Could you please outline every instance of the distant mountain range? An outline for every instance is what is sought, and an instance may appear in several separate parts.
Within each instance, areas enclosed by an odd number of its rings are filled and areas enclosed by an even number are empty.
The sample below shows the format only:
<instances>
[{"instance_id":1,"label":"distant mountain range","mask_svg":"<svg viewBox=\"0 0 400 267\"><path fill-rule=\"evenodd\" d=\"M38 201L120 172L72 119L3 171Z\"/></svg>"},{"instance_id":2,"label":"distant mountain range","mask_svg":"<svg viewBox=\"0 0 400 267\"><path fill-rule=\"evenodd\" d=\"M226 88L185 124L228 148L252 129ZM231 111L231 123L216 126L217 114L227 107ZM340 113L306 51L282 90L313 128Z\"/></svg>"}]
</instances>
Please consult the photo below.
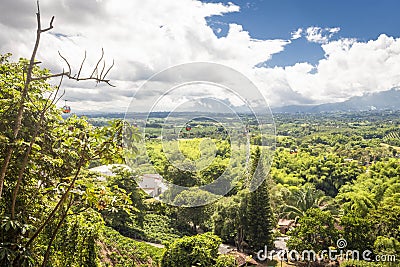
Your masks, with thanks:
<instances>
[{"instance_id":1,"label":"distant mountain range","mask_svg":"<svg viewBox=\"0 0 400 267\"><path fill-rule=\"evenodd\" d=\"M350 111L359 111L382 110L400 110L400 88L392 88L390 90L353 97L343 102L321 104L319 105L294 105L272 108L272 112L283 113L307 113L330 112L336 112L341 111L345 112Z\"/></svg>"},{"instance_id":2,"label":"distant mountain range","mask_svg":"<svg viewBox=\"0 0 400 267\"><path fill-rule=\"evenodd\" d=\"M315 105L292 105L280 107L275 107L271 108L273 113L308 113L331 112L352 112L367 111L400 110L400 88L392 88L390 90L353 97L343 102L330 103ZM77 115L83 115L91 117L125 118L125 112L88 112L77 112ZM208 114L207 111L194 111L178 112L176 115L184 116L204 114ZM246 114L249 112L247 106L241 106L237 107L231 107L234 112ZM170 115L170 112L153 112L150 117L165 117ZM135 112L129 115L138 118L147 118L148 113ZM213 114L223 115L226 109L221 111L215 106L213 106L212 111ZM256 110L260 115L269 110L263 109Z\"/></svg>"}]
</instances>

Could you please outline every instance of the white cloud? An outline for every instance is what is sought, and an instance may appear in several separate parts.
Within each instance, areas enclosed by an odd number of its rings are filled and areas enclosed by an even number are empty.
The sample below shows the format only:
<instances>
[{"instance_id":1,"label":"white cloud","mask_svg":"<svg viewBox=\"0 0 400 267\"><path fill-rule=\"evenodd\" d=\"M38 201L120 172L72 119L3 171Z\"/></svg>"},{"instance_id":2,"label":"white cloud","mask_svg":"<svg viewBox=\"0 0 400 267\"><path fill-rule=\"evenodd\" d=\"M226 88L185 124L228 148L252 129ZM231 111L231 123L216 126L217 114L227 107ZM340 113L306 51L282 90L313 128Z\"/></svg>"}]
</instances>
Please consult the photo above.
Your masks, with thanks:
<instances>
[{"instance_id":1,"label":"white cloud","mask_svg":"<svg viewBox=\"0 0 400 267\"><path fill-rule=\"evenodd\" d=\"M308 63L298 63L293 66L284 67L277 67L273 69L259 68L256 78L258 86L265 89L264 91L267 97L276 105L287 105L301 102L304 103L310 102L321 103L341 101L353 96L358 96L366 93L384 91L394 87L400 86L400 38L394 38L382 34L375 40L371 40L367 42L358 42L353 39L344 39L323 44L322 47L325 53L325 57L315 66Z\"/></svg>"},{"instance_id":2,"label":"white cloud","mask_svg":"<svg viewBox=\"0 0 400 267\"><path fill-rule=\"evenodd\" d=\"M310 42L318 43L320 44L324 44L330 41L333 36L334 35L340 31L340 27L324 28L319 27L315 26L311 26L313 27L303 28L299 28L295 31L291 32L291 39L294 40L304 37Z\"/></svg>"},{"instance_id":3,"label":"white cloud","mask_svg":"<svg viewBox=\"0 0 400 267\"><path fill-rule=\"evenodd\" d=\"M340 31L340 27L330 28L310 27L305 30L305 36L308 41L322 44L327 43L332 37L332 36Z\"/></svg>"},{"instance_id":4,"label":"white cloud","mask_svg":"<svg viewBox=\"0 0 400 267\"><path fill-rule=\"evenodd\" d=\"M297 29L298 30L292 32L291 35L291 39L294 40L298 39L302 37L303 30L304 29L301 28Z\"/></svg>"},{"instance_id":5,"label":"white cloud","mask_svg":"<svg viewBox=\"0 0 400 267\"><path fill-rule=\"evenodd\" d=\"M207 24L207 18L214 15L222 16L228 13L240 11L239 7L233 4L210 3L188 0L165 1L91 0L40 0L44 26L52 14L56 17L52 34L44 34L37 58L53 71L60 71L64 64L57 54L58 49L70 60L72 66L78 66L86 49L88 53L87 65L94 65L103 46L108 64L114 59L116 63L110 77L117 87L96 86L92 83L76 83L69 81L65 82L67 97L71 99L71 104L75 110L103 110L124 111L128 105L133 94L147 78L159 71L177 64L196 61L221 63L239 70L253 80L272 105L276 106L301 103L318 103L342 100L352 96L370 92L386 90L400 85L400 39L382 35L375 40L363 42L352 39L340 39L332 42L333 35L339 32L340 28L330 28L310 27L306 29L300 28L291 34L292 40L304 37L309 41L320 44L326 56L315 65L300 62L292 66L270 68L264 67L254 68L259 63L269 60L273 54L284 52L285 46L290 44L291 40L258 40L251 37L251 33L245 31L241 25L231 23L226 37L218 38L211 27ZM6 16L0 17L0 53L11 52L17 57L29 57L34 42L35 26L35 7L32 1L3 0L0 4L0 8ZM86 68L85 73L92 71ZM158 94L154 91L147 94ZM147 99L143 99L144 106Z\"/></svg>"},{"instance_id":6,"label":"white cloud","mask_svg":"<svg viewBox=\"0 0 400 267\"><path fill-rule=\"evenodd\" d=\"M240 25L234 24L229 25L229 31L226 37L218 38L207 24L207 17L240 11L239 7L231 3L205 3L189 0L166 1L148 0L144 1L112 0L97 1L93 0L83 1L41 0L43 22L44 26L52 14L56 16L52 34L45 33L42 37L38 58L51 70L58 71L64 66L57 53L59 49L71 62L71 66L78 66L86 49L88 53L87 65L94 65L103 47L109 64L114 58L116 63L109 77L119 84L143 81L162 69L178 64L195 61L219 62L243 70L250 70L255 64L268 60L272 54L282 51L289 42L285 40L255 40ZM17 56L29 57L34 39L35 15L35 5L16 5L13 0L5 0L0 4L0 8L8 13L16 12L21 16L33 18L28 22L17 26L18 20L9 25L7 21L0 21L0 53L11 52ZM81 91L92 90L107 97L107 102L100 104L114 109L109 103L111 88L96 88L89 84L84 84ZM65 86L74 87L76 95L77 85L66 81ZM81 94L91 100L94 94L83 93ZM67 95L72 91L67 89ZM91 71L86 69L87 74Z\"/></svg>"}]
</instances>

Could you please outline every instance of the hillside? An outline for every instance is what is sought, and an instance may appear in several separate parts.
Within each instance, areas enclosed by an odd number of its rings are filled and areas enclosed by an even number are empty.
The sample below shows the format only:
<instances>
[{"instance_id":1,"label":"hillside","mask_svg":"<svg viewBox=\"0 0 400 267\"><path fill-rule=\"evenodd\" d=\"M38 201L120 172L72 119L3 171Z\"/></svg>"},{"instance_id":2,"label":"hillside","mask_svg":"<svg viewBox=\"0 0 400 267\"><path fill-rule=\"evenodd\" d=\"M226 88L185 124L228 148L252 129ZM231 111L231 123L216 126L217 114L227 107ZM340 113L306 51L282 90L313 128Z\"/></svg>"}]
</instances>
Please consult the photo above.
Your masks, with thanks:
<instances>
[{"instance_id":1,"label":"hillside","mask_svg":"<svg viewBox=\"0 0 400 267\"><path fill-rule=\"evenodd\" d=\"M272 108L273 112L286 113L294 113L298 112L303 113L334 112L341 111L349 112L354 111L381 110L400 110L400 92L399 88L393 88L386 91L376 93L366 94L359 96L353 97L343 102L329 103L317 105L294 105Z\"/></svg>"}]
</instances>

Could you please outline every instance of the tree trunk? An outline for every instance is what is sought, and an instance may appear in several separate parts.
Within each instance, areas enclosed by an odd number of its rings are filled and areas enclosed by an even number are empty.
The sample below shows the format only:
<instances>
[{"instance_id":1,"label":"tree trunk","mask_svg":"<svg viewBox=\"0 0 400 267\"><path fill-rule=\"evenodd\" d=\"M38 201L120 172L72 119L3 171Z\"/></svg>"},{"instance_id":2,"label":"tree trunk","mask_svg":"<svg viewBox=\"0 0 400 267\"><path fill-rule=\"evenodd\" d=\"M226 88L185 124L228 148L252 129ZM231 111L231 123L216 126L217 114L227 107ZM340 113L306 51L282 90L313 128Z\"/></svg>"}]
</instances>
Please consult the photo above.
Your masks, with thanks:
<instances>
[{"instance_id":1,"label":"tree trunk","mask_svg":"<svg viewBox=\"0 0 400 267\"><path fill-rule=\"evenodd\" d=\"M13 133L11 142L15 142L18 136L21 127L24 110L24 105L27 97L30 84L32 80L32 71L34 66L34 62L40 42L41 32L42 34L41 23L39 5L38 3L38 12L36 13L37 19L37 29L35 45L33 50L27 70L27 74L26 78L22 92L18 110L13 129ZM9 146L1 169L0 178L0 199L1 201L5 178L10 160L14 150L14 146Z\"/></svg>"}]
</instances>

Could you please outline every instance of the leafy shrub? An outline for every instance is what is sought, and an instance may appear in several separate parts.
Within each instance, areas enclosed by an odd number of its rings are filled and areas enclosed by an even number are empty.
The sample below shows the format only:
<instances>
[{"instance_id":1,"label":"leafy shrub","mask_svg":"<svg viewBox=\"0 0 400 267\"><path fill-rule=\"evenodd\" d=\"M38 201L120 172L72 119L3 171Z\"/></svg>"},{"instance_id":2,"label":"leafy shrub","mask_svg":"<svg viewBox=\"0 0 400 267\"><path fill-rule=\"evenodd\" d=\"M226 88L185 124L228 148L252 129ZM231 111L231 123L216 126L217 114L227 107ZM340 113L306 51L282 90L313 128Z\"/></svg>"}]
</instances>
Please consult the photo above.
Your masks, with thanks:
<instances>
[{"instance_id":1,"label":"leafy shrub","mask_svg":"<svg viewBox=\"0 0 400 267\"><path fill-rule=\"evenodd\" d=\"M96 241L99 237L99 232L103 225L103 221L100 214L92 209L88 209L88 210L77 215L67 218L65 224L60 229L56 239L54 242L53 247L52 254L50 258L51 266L69 266L73 267L80 266L98 266L99 262L98 255L98 249L96 245ZM47 235L40 238L41 244L46 242L41 239L49 238Z\"/></svg>"},{"instance_id":2,"label":"leafy shrub","mask_svg":"<svg viewBox=\"0 0 400 267\"><path fill-rule=\"evenodd\" d=\"M120 231L120 229L115 229L123 235L132 238L144 240L149 242L160 243L166 242L170 243L184 235L189 235L193 233L189 232L190 228L179 221L170 217L165 215L155 214L145 214L141 225L137 222L130 223L125 227L125 231Z\"/></svg>"},{"instance_id":3,"label":"leafy shrub","mask_svg":"<svg viewBox=\"0 0 400 267\"><path fill-rule=\"evenodd\" d=\"M207 267L212 266L216 263L218 255L218 248L221 243L221 239L217 236L210 233L203 234L192 236L187 236L176 240L171 244L167 248L163 256L161 263L161 267L192 266L205 266Z\"/></svg>"},{"instance_id":4,"label":"leafy shrub","mask_svg":"<svg viewBox=\"0 0 400 267\"><path fill-rule=\"evenodd\" d=\"M164 249L152 246L152 245L142 242L136 241L121 235L116 231L108 227L104 227L101 234L99 243L101 259L103 266L123 267L128 266L159 266Z\"/></svg>"},{"instance_id":5,"label":"leafy shrub","mask_svg":"<svg viewBox=\"0 0 400 267\"><path fill-rule=\"evenodd\" d=\"M167 216L163 215L151 214L146 214L144 218L143 226L143 230L145 235L145 239L152 242L158 242L160 243L165 241L167 242L171 242L180 237L180 233L172 227L171 219Z\"/></svg>"},{"instance_id":6,"label":"leafy shrub","mask_svg":"<svg viewBox=\"0 0 400 267\"><path fill-rule=\"evenodd\" d=\"M236 267L237 265L235 257L230 255L219 255L214 266L215 267Z\"/></svg>"}]
</instances>

